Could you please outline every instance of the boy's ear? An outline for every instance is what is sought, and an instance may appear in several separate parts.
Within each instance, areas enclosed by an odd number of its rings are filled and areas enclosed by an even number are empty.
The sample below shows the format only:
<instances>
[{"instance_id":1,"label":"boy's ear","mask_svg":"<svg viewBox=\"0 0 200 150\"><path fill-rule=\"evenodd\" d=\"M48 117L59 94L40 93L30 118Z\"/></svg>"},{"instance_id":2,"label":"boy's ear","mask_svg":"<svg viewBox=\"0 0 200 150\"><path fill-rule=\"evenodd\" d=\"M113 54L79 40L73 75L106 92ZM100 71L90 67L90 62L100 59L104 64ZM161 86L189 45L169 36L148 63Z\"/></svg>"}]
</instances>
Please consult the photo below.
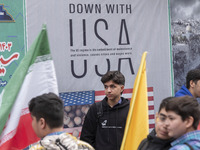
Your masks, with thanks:
<instances>
[{"instance_id":1,"label":"boy's ear","mask_svg":"<svg viewBox=\"0 0 200 150\"><path fill-rule=\"evenodd\" d=\"M42 129L44 129L46 126L46 122L44 118L40 118L39 120L39 124Z\"/></svg>"},{"instance_id":2,"label":"boy's ear","mask_svg":"<svg viewBox=\"0 0 200 150\"><path fill-rule=\"evenodd\" d=\"M124 89L124 85L121 85L122 92Z\"/></svg>"},{"instance_id":3,"label":"boy's ear","mask_svg":"<svg viewBox=\"0 0 200 150\"><path fill-rule=\"evenodd\" d=\"M185 122L186 120L186 127L188 128L192 127L194 120L195 119L191 116L187 117L189 118L186 118Z\"/></svg>"},{"instance_id":4,"label":"boy's ear","mask_svg":"<svg viewBox=\"0 0 200 150\"><path fill-rule=\"evenodd\" d=\"M155 116L156 120L155 118L156 122L158 121L158 117L159 115L157 111Z\"/></svg>"},{"instance_id":5,"label":"boy's ear","mask_svg":"<svg viewBox=\"0 0 200 150\"><path fill-rule=\"evenodd\" d=\"M190 87L194 87L195 83L193 80L190 80Z\"/></svg>"},{"instance_id":6,"label":"boy's ear","mask_svg":"<svg viewBox=\"0 0 200 150\"><path fill-rule=\"evenodd\" d=\"M121 85L121 92L125 91L124 90L124 85Z\"/></svg>"}]
</instances>

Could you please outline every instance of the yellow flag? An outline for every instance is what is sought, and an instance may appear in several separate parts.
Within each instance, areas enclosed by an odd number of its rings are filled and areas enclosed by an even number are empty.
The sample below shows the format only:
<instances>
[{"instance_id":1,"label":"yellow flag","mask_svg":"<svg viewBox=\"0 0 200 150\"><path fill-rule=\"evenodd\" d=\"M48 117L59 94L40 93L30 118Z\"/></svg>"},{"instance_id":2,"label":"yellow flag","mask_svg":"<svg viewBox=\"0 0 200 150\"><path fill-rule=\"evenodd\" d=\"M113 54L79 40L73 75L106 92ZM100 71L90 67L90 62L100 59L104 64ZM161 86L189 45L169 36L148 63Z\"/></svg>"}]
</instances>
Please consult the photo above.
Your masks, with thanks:
<instances>
[{"instance_id":1,"label":"yellow flag","mask_svg":"<svg viewBox=\"0 0 200 150\"><path fill-rule=\"evenodd\" d=\"M146 68L146 58L147 52L144 52L142 57L141 62L135 81L133 89L133 92L131 100L130 105L129 111L127 119L126 124L124 135L122 143L120 150L137 150L138 147L141 141L146 137L149 132L148 113L148 106L147 87Z\"/></svg>"}]
</instances>

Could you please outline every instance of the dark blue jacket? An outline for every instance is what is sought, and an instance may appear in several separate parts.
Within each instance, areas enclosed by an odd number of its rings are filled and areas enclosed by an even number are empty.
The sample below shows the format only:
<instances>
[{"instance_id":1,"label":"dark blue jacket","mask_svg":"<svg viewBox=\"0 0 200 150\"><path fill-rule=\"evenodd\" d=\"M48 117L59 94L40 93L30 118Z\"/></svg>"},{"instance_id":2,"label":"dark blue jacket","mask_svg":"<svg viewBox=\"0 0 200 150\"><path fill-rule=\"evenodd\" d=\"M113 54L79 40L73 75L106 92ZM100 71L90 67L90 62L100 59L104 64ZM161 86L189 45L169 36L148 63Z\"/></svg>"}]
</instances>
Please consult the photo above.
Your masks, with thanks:
<instances>
[{"instance_id":1,"label":"dark blue jacket","mask_svg":"<svg viewBox=\"0 0 200 150\"><path fill-rule=\"evenodd\" d=\"M187 88L183 85L180 90L176 92L175 97L178 97L188 95L193 97L193 96Z\"/></svg>"}]
</instances>

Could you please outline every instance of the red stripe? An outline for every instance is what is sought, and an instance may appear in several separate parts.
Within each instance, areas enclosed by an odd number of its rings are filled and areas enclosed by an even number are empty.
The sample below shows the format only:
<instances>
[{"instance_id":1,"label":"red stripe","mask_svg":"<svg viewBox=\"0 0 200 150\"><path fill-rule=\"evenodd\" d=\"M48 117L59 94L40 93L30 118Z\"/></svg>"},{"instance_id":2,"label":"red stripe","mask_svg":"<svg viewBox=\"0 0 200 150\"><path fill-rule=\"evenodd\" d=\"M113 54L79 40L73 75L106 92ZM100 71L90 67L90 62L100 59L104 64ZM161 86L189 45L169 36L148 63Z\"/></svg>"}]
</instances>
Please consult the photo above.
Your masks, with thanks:
<instances>
[{"instance_id":1,"label":"red stripe","mask_svg":"<svg viewBox=\"0 0 200 150\"><path fill-rule=\"evenodd\" d=\"M152 96L148 96L148 101L153 101L154 99L154 97Z\"/></svg>"},{"instance_id":2,"label":"red stripe","mask_svg":"<svg viewBox=\"0 0 200 150\"><path fill-rule=\"evenodd\" d=\"M105 91L95 91L95 96L98 96L105 95Z\"/></svg>"},{"instance_id":3,"label":"red stripe","mask_svg":"<svg viewBox=\"0 0 200 150\"><path fill-rule=\"evenodd\" d=\"M150 110L154 110L154 106L153 105L149 105L151 106L148 106L149 111Z\"/></svg>"},{"instance_id":4,"label":"red stripe","mask_svg":"<svg viewBox=\"0 0 200 150\"><path fill-rule=\"evenodd\" d=\"M155 124L149 124L149 128L152 129L150 128L155 128Z\"/></svg>"},{"instance_id":5,"label":"red stripe","mask_svg":"<svg viewBox=\"0 0 200 150\"><path fill-rule=\"evenodd\" d=\"M133 91L133 89L124 89L123 94L130 93L134 92Z\"/></svg>"},{"instance_id":6,"label":"red stripe","mask_svg":"<svg viewBox=\"0 0 200 150\"><path fill-rule=\"evenodd\" d=\"M156 117L153 115L149 115L149 119L154 119Z\"/></svg>"},{"instance_id":7,"label":"red stripe","mask_svg":"<svg viewBox=\"0 0 200 150\"><path fill-rule=\"evenodd\" d=\"M148 87L147 91L149 92L153 92L153 87Z\"/></svg>"},{"instance_id":8,"label":"red stripe","mask_svg":"<svg viewBox=\"0 0 200 150\"><path fill-rule=\"evenodd\" d=\"M6 142L2 145L1 145L0 149L4 150L19 150L25 148L29 145L34 143L38 141L39 139L36 135L32 128L31 121L32 123L32 120L30 114L26 114L26 115L21 116L18 127L17 126L17 131L13 138Z\"/></svg>"}]
</instances>

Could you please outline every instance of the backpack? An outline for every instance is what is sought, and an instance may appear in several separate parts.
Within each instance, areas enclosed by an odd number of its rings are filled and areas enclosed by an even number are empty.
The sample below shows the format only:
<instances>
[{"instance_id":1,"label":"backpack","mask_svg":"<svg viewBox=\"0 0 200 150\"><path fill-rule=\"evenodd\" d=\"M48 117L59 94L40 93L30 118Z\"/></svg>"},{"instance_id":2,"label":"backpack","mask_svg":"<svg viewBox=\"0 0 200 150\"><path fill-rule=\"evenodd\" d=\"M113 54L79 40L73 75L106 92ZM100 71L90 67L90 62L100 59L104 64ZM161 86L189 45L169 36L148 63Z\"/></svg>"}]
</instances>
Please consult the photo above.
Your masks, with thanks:
<instances>
[{"instance_id":1,"label":"backpack","mask_svg":"<svg viewBox=\"0 0 200 150\"><path fill-rule=\"evenodd\" d=\"M187 145L191 150L194 150L190 144L186 143L183 144Z\"/></svg>"},{"instance_id":2,"label":"backpack","mask_svg":"<svg viewBox=\"0 0 200 150\"><path fill-rule=\"evenodd\" d=\"M102 101L98 102L95 103L97 111L97 123L98 123L101 116L103 116L103 110L102 105Z\"/></svg>"}]
</instances>

